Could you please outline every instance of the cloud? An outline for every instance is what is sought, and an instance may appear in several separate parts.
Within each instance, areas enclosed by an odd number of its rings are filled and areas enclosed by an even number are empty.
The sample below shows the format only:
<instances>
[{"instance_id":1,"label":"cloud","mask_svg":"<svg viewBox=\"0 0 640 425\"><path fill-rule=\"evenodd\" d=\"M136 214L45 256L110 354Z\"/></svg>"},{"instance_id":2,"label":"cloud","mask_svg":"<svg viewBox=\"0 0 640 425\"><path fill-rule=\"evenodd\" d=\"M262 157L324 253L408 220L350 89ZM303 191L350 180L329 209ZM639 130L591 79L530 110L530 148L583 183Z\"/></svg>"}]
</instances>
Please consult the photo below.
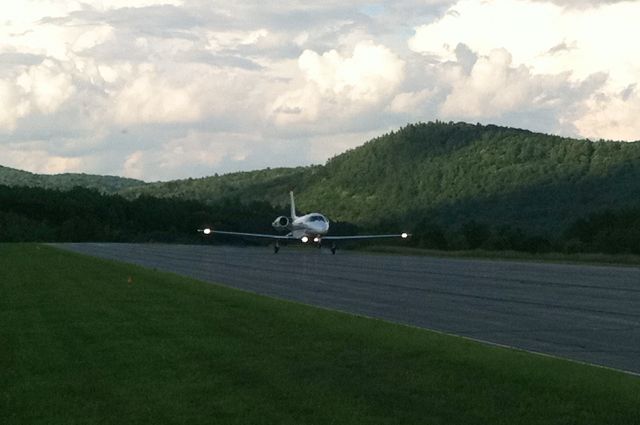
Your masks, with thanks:
<instances>
[{"instance_id":1,"label":"cloud","mask_svg":"<svg viewBox=\"0 0 640 425\"><path fill-rule=\"evenodd\" d=\"M50 60L46 60L40 64L14 69L14 74L0 80L0 97L2 101L0 108L0 131L13 131L17 126L18 120L32 113L51 114L58 110L62 104L71 97L75 89L70 77L60 65ZM24 70L19 74L20 69Z\"/></svg>"},{"instance_id":2,"label":"cloud","mask_svg":"<svg viewBox=\"0 0 640 425\"><path fill-rule=\"evenodd\" d=\"M640 127L637 120L640 115L640 93L634 88L629 88L618 94L611 94L597 93L586 102L586 109L574 123L582 135L586 134L595 139L604 139L615 140L619 139L636 141L640 141Z\"/></svg>"},{"instance_id":3,"label":"cloud","mask_svg":"<svg viewBox=\"0 0 640 425\"><path fill-rule=\"evenodd\" d=\"M14 130L18 119L26 115L29 109L29 104L23 100L17 86L10 81L0 80L0 98L3 102L0 102L0 131L10 131Z\"/></svg>"},{"instance_id":4,"label":"cloud","mask_svg":"<svg viewBox=\"0 0 640 425\"><path fill-rule=\"evenodd\" d=\"M35 109L44 114L50 114L56 111L65 101L71 97L75 89L72 81L70 77L60 66L49 60L45 60L42 64L30 67L22 74L17 79L17 83L24 92L25 95L29 98Z\"/></svg>"},{"instance_id":5,"label":"cloud","mask_svg":"<svg viewBox=\"0 0 640 425\"><path fill-rule=\"evenodd\" d=\"M142 65L121 90L114 96L115 110L115 122L122 125L127 125L145 123L168 123L191 122L197 121L202 115L202 110L197 98L197 87L188 84L184 87L180 81L173 82L157 73L153 67Z\"/></svg>"},{"instance_id":6,"label":"cloud","mask_svg":"<svg viewBox=\"0 0 640 425\"><path fill-rule=\"evenodd\" d=\"M582 9L602 6L605 5L628 1L630 0L534 0L541 2L551 2L558 5L566 7L570 7Z\"/></svg>"},{"instance_id":7,"label":"cloud","mask_svg":"<svg viewBox=\"0 0 640 425\"><path fill-rule=\"evenodd\" d=\"M42 62L46 58L43 56L25 53L11 52L4 52L0 54L0 63L4 66L29 65L36 65Z\"/></svg>"},{"instance_id":8,"label":"cloud","mask_svg":"<svg viewBox=\"0 0 640 425\"><path fill-rule=\"evenodd\" d=\"M0 155L3 163L36 171L79 171L120 174L149 179L166 179L275 166L298 165L320 161L410 121L436 119L475 120L588 137L639 139L637 80L640 60L629 48L638 37L639 2L499 0L353 1L255 3L251 1L225 2L205 0L23 0L20 5L0 4L0 98Z\"/></svg>"},{"instance_id":9,"label":"cloud","mask_svg":"<svg viewBox=\"0 0 640 425\"><path fill-rule=\"evenodd\" d=\"M272 107L272 111L276 125L288 125L300 122L313 122L330 118L339 119L353 115L372 105L378 105L389 98L404 78L404 62L387 48L368 40L357 43L348 57L333 49L320 55L316 51L305 50L298 59L298 65L301 75L301 87L287 92L276 99Z\"/></svg>"},{"instance_id":10,"label":"cloud","mask_svg":"<svg viewBox=\"0 0 640 425\"><path fill-rule=\"evenodd\" d=\"M197 175L211 175L216 172L235 170L238 165L246 161L251 157L259 157L262 153L262 136L256 134L252 135L222 132L218 133L210 132L189 131L185 136L170 139L149 149L134 151L127 156L121 173L128 177L136 178L157 179L178 178L184 175L184 169L190 169ZM269 150L268 144L264 149Z\"/></svg>"},{"instance_id":11,"label":"cloud","mask_svg":"<svg viewBox=\"0 0 640 425\"><path fill-rule=\"evenodd\" d=\"M81 172L86 165L82 159L78 157L65 156L53 154L45 149L42 148L40 143L32 143L33 147L32 149L25 150L23 145L14 145L12 144L0 145L0 157L4 158L3 165L24 170L37 170L40 172L52 174L72 171Z\"/></svg>"},{"instance_id":12,"label":"cloud","mask_svg":"<svg viewBox=\"0 0 640 425\"><path fill-rule=\"evenodd\" d=\"M544 94L545 88L540 78L534 78L525 66L512 67L512 59L510 53L504 49L496 49L491 51L489 55L478 58L468 74L461 72L453 77L452 90L440 108L444 117L481 118L499 116L506 112L521 108L535 102Z\"/></svg>"},{"instance_id":13,"label":"cloud","mask_svg":"<svg viewBox=\"0 0 640 425\"><path fill-rule=\"evenodd\" d=\"M351 57L342 57L337 51L332 50L321 55L309 50L305 50L298 60L299 66L308 81L315 84L318 89L324 94L332 94L345 97L353 101L375 102L386 93L399 83L402 78L403 64L399 58L384 46L376 45L371 41L364 41L356 45Z\"/></svg>"},{"instance_id":14,"label":"cloud","mask_svg":"<svg viewBox=\"0 0 640 425\"><path fill-rule=\"evenodd\" d=\"M615 94L637 81L640 58L629 53L629 41L640 37L640 28L636 23L640 15L640 2L590 2L590 8L563 7L575 3L558 1L493 0L487 1L461 0L450 7L447 13L434 22L417 27L408 44L410 49L420 54L435 67L454 70L443 83L451 83L451 89L440 109L443 115L464 118L504 116L537 108L541 102L554 110L558 126L550 130L573 128L577 135L592 137L603 132L594 125L594 110L619 111L621 99ZM613 136L617 127L619 138L629 138L640 133L640 124L634 125L630 122L624 125L611 114L598 114L597 123L610 130L605 133ZM462 72L450 64L461 61L457 51L464 44L479 56L470 73ZM597 74L601 82L596 88L584 83ZM593 93L585 93L585 87L592 87ZM593 118L580 117L578 113L584 113Z\"/></svg>"},{"instance_id":15,"label":"cloud","mask_svg":"<svg viewBox=\"0 0 640 425\"><path fill-rule=\"evenodd\" d=\"M141 179L144 177L143 170L144 163L143 165L142 161L144 152L137 150L127 156L124 162L122 173L122 177L123 176L136 179Z\"/></svg>"},{"instance_id":16,"label":"cloud","mask_svg":"<svg viewBox=\"0 0 640 425\"><path fill-rule=\"evenodd\" d=\"M403 92L396 95L393 99L388 107L389 111L395 113L419 116L423 114L422 107L434 98L437 93L436 89L423 89L415 92Z\"/></svg>"},{"instance_id":17,"label":"cloud","mask_svg":"<svg viewBox=\"0 0 640 425\"><path fill-rule=\"evenodd\" d=\"M583 10L566 9L553 3L518 0L493 0L489 1L461 0L450 8L447 14L435 22L417 27L414 35L409 41L409 47L414 51L433 57L438 60L452 60L455 56L455 48L460 43L466 44L474 51L485 55L495 48L503 48L510 52L516 65L526 64L537 73L550 73L571 72L574 79L582 79L596 72L608 72L614 84L626 85L637 79L637 70L640 65L640 57L630 58L628 41L640 38L640 27L636 23L640 15L640 2L608 3L600 7Z\"/></svg>"},{"instance_id":18,"label":"cloud","mask_svg":"<svg viewBox=\"0 0 640 425\"><path fill-rule=\"evenodd\" d=\"M268 165L296 165L315 160L310 140L318 133L339 138L343 134L388 127L380 117L403 78L403 60L390 48L373 40L371 20L358 11L362 4L334 2L257 5L252 2L216 3L195 0L181 1L109 1L91 4L80 1L25 0L22 10L6 9L7 24L0 27L0 61L8 65L0 70L0 91L8 102L0 107L0 144L10 141L35 158L45 154L59 158L77 158L66 163L71 169L81 163L95 171L161 178L160 169L167 178L223 170L258 168ZM202 156L193 152L207 149L223 152L230 142L249 150L247 155ZM42 161L24 162L34 172L54 169ZM181 163L174 154L180 144L184 145ZM45 145L32 146L33 140L46 140ZM210 157L224 158L212 164ZM217 140L215 147L204 140Z\"/></svg>"},{"instance_id":19,"label":"cloud","mask_svg":"<svg viewBox=\"0 0 640 425\"><path fill-rule=\"evenodd\" d=\"M335 156L336 153L341 153L359 146L363 144L364 142L380 136L381 132L377 129L372 131L361 131L341 133L338 138L335 134L329 135L317 135L309 138L308 142L310 147L309 157L314 164L323 163Z\"/></svg>"}]
</instances>

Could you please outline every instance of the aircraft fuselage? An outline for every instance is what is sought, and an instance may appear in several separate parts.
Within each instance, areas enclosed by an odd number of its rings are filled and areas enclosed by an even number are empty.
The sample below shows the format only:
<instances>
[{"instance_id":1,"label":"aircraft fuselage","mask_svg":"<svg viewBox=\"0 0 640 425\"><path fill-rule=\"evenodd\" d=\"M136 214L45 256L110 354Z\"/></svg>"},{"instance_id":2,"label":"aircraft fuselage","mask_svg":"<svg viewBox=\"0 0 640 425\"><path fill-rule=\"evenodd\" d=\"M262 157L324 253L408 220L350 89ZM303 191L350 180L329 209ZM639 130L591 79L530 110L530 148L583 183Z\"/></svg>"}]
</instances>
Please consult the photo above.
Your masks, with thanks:
<instances>
[{"instance_id":1,"label":"aircraft fuselage","mask_svg":"<svg viewBox=\"0 0 640 425\"><path fill-rule=\"evenodd\" d=\"M317 237L321 238L322 236L326 235L329 229L329 221L324 215L317 213L311 213L303 216L294 218L288 227L289 230L294 238L301 238L306 236L313 240L313 239Z\"/></svg>"}]
</instances>

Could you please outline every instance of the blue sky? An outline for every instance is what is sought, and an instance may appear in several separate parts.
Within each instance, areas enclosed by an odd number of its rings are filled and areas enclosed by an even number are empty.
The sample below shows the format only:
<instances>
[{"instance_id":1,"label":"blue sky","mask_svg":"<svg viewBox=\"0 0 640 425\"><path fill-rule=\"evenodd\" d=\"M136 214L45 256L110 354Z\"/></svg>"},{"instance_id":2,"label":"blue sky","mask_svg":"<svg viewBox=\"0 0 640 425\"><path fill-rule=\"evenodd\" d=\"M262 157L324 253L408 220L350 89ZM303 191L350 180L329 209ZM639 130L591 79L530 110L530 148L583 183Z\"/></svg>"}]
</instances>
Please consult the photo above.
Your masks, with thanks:
<instances>
[{"instance_id":1,"label":"blue sky","mask_svg":"<svg viewBox=\"0 0 640 425\"><path fill-rule=\"evenodd\" d=\"M336 154L409 122L437 119L501 124L575 137L632 141L640 139L640 95L636 84L640 76L640 56L635 45L640 36L640 1L514 0L341 1L221 2L206 0L23 0L0 5L0 164L42 173L79 172L122 175L151 181L200 176L241 170L320 163Z\"/></svg>"}]
</instances>

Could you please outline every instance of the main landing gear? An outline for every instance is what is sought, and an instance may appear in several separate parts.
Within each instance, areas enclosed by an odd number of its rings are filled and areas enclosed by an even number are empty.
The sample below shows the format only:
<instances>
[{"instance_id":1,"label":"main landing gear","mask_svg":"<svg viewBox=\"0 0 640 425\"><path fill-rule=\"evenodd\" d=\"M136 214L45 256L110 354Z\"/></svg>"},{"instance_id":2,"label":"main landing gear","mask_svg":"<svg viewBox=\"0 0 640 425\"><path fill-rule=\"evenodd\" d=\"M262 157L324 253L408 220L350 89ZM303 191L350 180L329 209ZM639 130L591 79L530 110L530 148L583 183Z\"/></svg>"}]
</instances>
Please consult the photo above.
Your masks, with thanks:
<instances>
[{"instance_id":1,"label":"main landing gear","mask_svg":"<svg viewBox=\"0 0 640 425\"><path fill-rule=\"evenodd\" d=\"M337 248L335 243L332 242L330 248L332 255L335 255L336 253ZM318 248L320 249L322 248L322 244L319 240L318 244Z\"/></svg>"},{"instance_id":2,"label":"main landing gear","mask_svg":"<svg viewBox=\"0 0 640 425\"><path fill-rule=\"evenodd\" d=\"M278 253L280 249L280 245L278 241L276 241L273 246L273 250L274 254L278 254ZM337 248L335 244L336 243L332 243L330 247L330 248L332 255L335 255L336 253ZM318 249L322 248L322 246L319 242L318 245Z\"/></svg>"}]
</instances>

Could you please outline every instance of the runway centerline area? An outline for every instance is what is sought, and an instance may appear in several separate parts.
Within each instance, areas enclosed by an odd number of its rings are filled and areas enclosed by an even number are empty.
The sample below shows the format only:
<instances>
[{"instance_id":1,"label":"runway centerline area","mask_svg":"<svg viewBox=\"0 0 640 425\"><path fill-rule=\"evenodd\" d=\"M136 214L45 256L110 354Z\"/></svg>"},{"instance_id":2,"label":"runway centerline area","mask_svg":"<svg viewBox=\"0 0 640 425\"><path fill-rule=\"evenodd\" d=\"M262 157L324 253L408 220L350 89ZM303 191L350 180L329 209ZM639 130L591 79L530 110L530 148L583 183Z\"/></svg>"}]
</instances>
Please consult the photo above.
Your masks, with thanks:
<instances>
[{"instance_id":1,"label":"runway centerline area","mask_svg":"<svg viewBox=\"0 0 640 425\"><path fill-rule=\"evenodd\" d=\"M82 243L78 244L51 244L57 247L89 255L132 263L266 295L411 325L633 372L640 373L640 268L438 258L414 256L367 254L343 251L334 256L327 251L315 249L283 249L276 255L268 248L189 245Z\"/></svg>"}]
</instances>

